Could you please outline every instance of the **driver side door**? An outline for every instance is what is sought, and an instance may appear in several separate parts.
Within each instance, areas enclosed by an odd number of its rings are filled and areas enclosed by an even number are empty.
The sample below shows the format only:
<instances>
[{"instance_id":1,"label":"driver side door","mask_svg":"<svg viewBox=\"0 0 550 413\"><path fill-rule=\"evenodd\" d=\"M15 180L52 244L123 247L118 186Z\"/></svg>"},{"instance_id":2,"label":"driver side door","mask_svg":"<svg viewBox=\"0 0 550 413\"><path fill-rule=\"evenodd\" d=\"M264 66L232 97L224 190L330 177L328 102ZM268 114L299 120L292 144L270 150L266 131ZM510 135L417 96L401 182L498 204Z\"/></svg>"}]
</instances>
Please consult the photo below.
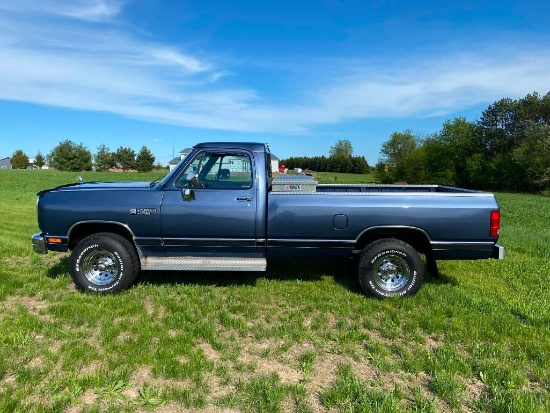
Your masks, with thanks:
<instances>
[{"instance_id":1,"label":"driver side door","mask_svg":"<svg viewBox=\"0 0 550 413\"><path fill-rule=\"evenodd\" d=\"M201 254L216 256L247 255L261 256L264 251L256 246L257 232L257 196L253 160L250 153L238 151L215 152L211 151L200 151L188 165L166 189L161 209L161 234L165 251L168 256L190 256Z\"/></svg>"}]
</instances>

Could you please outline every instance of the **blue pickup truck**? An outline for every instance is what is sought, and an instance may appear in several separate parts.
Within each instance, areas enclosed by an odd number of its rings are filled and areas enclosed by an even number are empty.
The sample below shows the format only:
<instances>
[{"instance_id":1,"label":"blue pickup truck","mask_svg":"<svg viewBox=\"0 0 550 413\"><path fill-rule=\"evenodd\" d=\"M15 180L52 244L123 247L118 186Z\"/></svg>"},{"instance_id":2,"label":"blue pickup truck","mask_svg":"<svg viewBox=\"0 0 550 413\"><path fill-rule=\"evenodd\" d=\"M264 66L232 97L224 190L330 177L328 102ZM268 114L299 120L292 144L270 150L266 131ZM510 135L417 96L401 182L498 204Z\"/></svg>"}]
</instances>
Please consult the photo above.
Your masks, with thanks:
<instances>
[{"instance_id":1,"label":"blue pickup truck","mask_svg":"<svg viewBox=\"0 0 550 413\"><path fill-rule=\"evenodd\" d=\"M313 177L304 175L281 175L273 180L269 147L258 143L201 143L161 180L152 182L112 183L80 182L38 192L37 210L40 232L32 236L34 252L44 254L50 251L71 251L70 272L78 290L105 293L122 291L132 285L140 270L262 271L266 269L268 258L276 256L357 257L357 276L364 292L371 297L409 296L417 292L423 281L425 266L432 275L437 275L436 259L503 259L505 250L497 243L500 226L500 210L494 196L488 193L434 185L346 185L318 184Z\"/></svg>"}]
</instances>

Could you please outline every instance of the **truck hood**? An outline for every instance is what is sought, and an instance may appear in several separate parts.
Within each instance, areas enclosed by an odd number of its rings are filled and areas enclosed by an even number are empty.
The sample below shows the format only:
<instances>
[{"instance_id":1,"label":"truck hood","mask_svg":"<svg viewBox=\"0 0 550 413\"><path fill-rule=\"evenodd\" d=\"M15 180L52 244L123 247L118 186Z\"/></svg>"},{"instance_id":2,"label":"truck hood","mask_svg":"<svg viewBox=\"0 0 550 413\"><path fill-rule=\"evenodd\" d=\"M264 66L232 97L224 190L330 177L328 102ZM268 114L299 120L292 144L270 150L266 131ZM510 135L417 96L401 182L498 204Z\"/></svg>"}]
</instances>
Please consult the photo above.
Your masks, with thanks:
<instances>
[{"instance_id":1,"label":"truck hood","mask_svg":"<svg viewBox=\"0 0 550 413\"><path fill-rule=\"evenodd\" d=\"M61 191L86 191L101 190L105 191L114 190L125 190L148 189L152 187L154 183L148 182L143 182L97 182L75 183L63 185L54 188L43 190L38 192L37 195L40 196L48 192Z\"/></svg>"}]
</instances>

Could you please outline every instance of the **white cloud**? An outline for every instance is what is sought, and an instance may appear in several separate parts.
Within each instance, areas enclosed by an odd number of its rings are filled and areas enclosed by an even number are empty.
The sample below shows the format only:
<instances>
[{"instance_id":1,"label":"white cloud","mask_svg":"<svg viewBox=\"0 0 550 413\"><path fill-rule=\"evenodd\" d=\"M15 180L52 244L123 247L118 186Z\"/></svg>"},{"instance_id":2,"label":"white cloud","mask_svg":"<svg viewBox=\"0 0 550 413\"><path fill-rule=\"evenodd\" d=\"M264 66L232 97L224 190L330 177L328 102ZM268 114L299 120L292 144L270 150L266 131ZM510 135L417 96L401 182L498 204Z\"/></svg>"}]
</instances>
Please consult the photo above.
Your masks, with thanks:
<instances>
[{"instance_id":1,"label":"white cloud","mask_svg":"<svg viewBox=\"0 0 550 413\"><path fill-rule=\"evenodd\" d=\"M0 99L35 103L83 110L102 111L144 120L201 128L256 132L290 133L305 132L314 126L348 121L354 119L382 117L432 116L457 112L481 103L490 103L503 97L518 97L550 85L550 53L545 50L514 50L504 44L497 54L498 47L467 54L448 51L437 56L396 60L343 60L331 63L307 62L300 66L301 90L283 98L275 91L249 89L246 84L224 87L224 79L247 78L240 70L255 70L244 63L227 68L212 59L196 56L169 45L157 44L142 40L123 25L118 25L115 20L123 17L122 1L80 0L69 2L58 0L5 0L0 5L0 29L3 33L0 44ZM340 75L329 74L324 65L338 66ZM272 80L266 75L266 85ZM107 21L112 24L95 24Z\"/></svg>"},{"instance_id":2,"label":"white cloud","mask_svg":"<svg viewBox=\"0 0 550 413\"><path fill-rule=\"evenodd\" d=\"M174 50L164 47L154 47L149 50L151 57L156 60L157 63L164 63L170 65L176 65L192 73L208 71L209 65L191 56L185 55Z\"/></svg>"},{"instance_id":3,"label":"white cloud","mask_svg":"<svg viewBox=\"0 0 550 413\"><path fill-rule=\"evenodd\" d=\"M80 4L73 4L62 10L63 15L80 19L94 21L100 21L109 20L118 15L122 7L122 2L118 1L96 0L88 0L90 1L75 2Z\"/></svg>"},{"instance_id":4,"label":"white cloud","mask_svg":"<svg viewBox=\"0 0 550 413\"><path fill-rule=\"evenodd\" d=\"M231 76L231 72L227 70L219 70L221 71L213 72L210 76L210 81L212 82L216 82L221 79L227 76Z\"/></svg>"},{"instance_id":5,"label":"white cloud","mask_svg":"<svg viewBox=\"0 0 550 413\"><path fill-rule=\"evenodd\" d=\"M28 15L38 14L63 16L68 17L95 22L106 21L110 20L118 15L122 9L123 2L116 0L72 0L68 1L64 0L3 0L0 4L0 10L21 14Z\"/></svg>"},{"instance_id":6,"label":"white cloud","mask_svg":"<svg viewBox=\"0 0 550 413\"><path fill-rule=\"evenodd\" d=\"M550 84L550 73L545 69L550 62L550 53L513 52L508 56L494 55L490 59L484 52L468 55L456 54L442 55L420 62L411 60L407 62L384 62L389 66L399 67L390 71L384 69L384 64L357 70L356 74L337 79L334 84L317 92L318 100L323 103L318 107L335 118L428 116L455 112L482 103L490 103L503 97L518 97L537 90Z\"/></svg>"},{"instance_id":7,"label":"white cloud","mask_svg":"<svg viewBox=\"0 0 550 413\"><path fill-rule=\"evenodd\" d=\"M295 123L303 128L315 125L342 122L354 119L369 118L395 118L440 116L459 112L480 104L488 104L504 97L518 98L534 91L546 93L550 84L550 72L546 69L550 63L550 53L545 51L507 50L506 53L493 53L491 57L484 51L470 54L452 53L430 58L424 56L421 60L366 62L362 65L355 61L348 64L346 74L325 80L325 86L311 91L302 103L287 109L284 120L289 124ZM347 67L341 61L340 66Z\"/></svg>"}]
</instances>

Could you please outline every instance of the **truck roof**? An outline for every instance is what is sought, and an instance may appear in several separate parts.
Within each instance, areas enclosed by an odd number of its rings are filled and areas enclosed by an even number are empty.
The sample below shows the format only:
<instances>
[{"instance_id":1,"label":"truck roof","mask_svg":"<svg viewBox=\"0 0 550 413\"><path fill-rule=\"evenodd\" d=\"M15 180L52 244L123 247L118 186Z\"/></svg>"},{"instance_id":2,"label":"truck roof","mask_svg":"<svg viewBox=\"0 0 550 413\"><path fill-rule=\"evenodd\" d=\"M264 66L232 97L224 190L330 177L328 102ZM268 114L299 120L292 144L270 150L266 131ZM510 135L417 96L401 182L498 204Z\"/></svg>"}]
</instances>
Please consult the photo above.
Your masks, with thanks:
<instances>
[{"instance_id":1,"label":"truck roof","mask_svg":"<svg viewBox=\"0 0 550 413\"><path fill-rule=\"evenodd\" d=\"M266 144L262 143L240 142L206 142L204 143L200 143L194 146L194 148L210 148L214 147L217 149L245 149L254 152L266 152Z\"/></svg>"}]
</instances>

